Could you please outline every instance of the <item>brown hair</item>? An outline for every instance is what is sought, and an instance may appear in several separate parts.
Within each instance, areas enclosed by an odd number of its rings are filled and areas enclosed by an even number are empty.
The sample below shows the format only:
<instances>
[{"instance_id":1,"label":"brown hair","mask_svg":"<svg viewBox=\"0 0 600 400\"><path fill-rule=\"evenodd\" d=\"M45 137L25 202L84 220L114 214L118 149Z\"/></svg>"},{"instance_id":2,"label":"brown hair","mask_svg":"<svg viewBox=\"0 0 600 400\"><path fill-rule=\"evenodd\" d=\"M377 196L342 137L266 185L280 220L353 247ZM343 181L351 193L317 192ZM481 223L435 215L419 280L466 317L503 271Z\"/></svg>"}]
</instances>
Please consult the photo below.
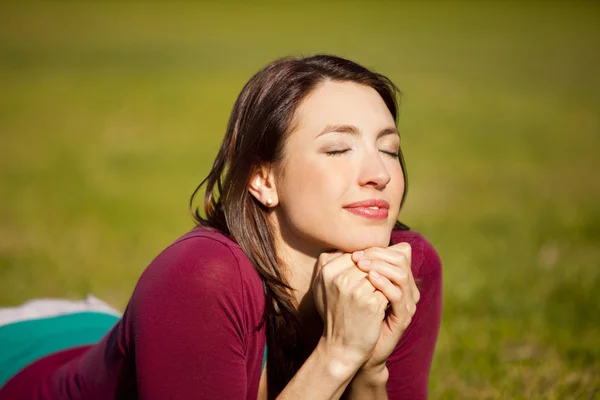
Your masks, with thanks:
<instances>
[{"instance_id":1,"label":"brown hair","mask_svg":"<svg viewBox=\"0 0 600 400\"><path fill-rule=\"evenodd\" d=\"M287 384L305 360L310 350L304 340L293 294L284 274L284 266L277 254L272 228L267 217L268 210L249 193L248 185L254 172L261 166L279 162L283 157L285 145L297 107L306 96L319 85L328 80L337 81L349 81L369 86L379 93L393 117L397 122L397 97L400 91L388 78L351 61L331 55L317 55L304 58L285 58L274 61L255 74L242 90L235 103L228 124L226 134L209 174L193 192L190 202L191 209L196 194L205 184L204 211L206 216L202 217L197 207L193 212L195 220L199 225L212 228L231 236L240 246L263 279L265 289L266 303L263 320L266 325L268 352L267 378L269 398L275 398ZM407 187L406 170L401 151L399 159L404 172L405 191ZM397 223L395 228L408 229L403 224Z\"/></svg>"}]
</instances>

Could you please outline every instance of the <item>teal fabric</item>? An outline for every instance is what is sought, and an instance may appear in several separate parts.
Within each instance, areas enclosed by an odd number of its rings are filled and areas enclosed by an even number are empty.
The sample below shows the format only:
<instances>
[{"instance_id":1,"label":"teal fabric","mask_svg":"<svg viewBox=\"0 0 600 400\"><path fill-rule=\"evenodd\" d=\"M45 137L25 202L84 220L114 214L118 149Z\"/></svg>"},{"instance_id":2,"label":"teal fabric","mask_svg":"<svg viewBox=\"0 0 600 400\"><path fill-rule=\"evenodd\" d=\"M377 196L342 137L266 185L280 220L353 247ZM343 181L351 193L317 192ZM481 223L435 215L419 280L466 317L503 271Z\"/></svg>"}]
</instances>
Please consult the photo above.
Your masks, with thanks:
<instances>
[{"instance_id":1,"label":"teal fabric","mask_svg":"<svg viewBox=\"0 0 600 400\"><path fill-rule=\"evenodd\" d=\"M267 346L265 346L263 360L262 362L261 371L263 371L267 361Z\"/></svg>"},{"instance_id":2,"label":"teal fabric","mask_svg":"<svg viewBox=\"0 0 600 400\"><path fill-rule=\"evenodd\" d=\"M4 384L8 379L28 364L51 353L78 346L96 343L112 328L119 319L119 317L109 314L94 312L81 312L52 317L22 321L0 326L0 387Z\"/></svg>"}]
</instances>

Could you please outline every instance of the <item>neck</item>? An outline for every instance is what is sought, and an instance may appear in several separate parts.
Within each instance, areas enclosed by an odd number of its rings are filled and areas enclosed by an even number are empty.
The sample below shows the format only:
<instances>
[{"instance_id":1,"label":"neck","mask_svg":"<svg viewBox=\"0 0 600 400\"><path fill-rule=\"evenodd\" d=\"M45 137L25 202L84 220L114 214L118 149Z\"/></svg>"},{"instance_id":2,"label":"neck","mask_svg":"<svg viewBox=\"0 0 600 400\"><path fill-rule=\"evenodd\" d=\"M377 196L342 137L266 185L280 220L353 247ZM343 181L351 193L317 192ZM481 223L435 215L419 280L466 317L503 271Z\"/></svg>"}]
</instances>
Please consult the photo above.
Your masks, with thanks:
<instances>
[{"instance_id":1,"label":"neck","mask_svg":"<svg viewBox=\"0 0 600 400\"><path fill-rule=\"evenodd\" d=\"M302 243L295 243L293 239L294 235L282 235L280 229L275 229L275 243L277 250L278 256L283 264L282 272L288 284L293 290L296 305L308 348L313 349L316 345L323 332L323 324L314 302L314 298L312 290L312 285L316 272L317 261L321 251L311 246L302 245Z\"/></svg>"},{"instance_id":2,"label":"neck","mask_svg":"<svg viewBox=\"0 0 600 400\"><path fill-rule=\"evenodd\" d=\"M303 303L307 302L313 305L311 285L315 275L317 261L320 254L324 249L320 250L315 246L300 238L295 234L286 229L287 224L281 222L286 219L277 210L270 214L270 224L273 229L275 245L277 250L277 254L283 264L282 272L289 285L293 289L297 307L302 314L303 307L298 307Z\"/></svg>"},{"instance_id":3,"label":"neck","mask_svg":"<svg viewBox=\"0 0 600 400\"><path fill-rule=\"evenodd\" d=\"M314 278L315 270L318 256L307 254L291 246L281 238L277 238L278 249L282 261L285 265L284 275L289 285L293 288L296 304L300 305L308 300L312 303L312 296L311 285Z\"/></svg>"},{"instance_id":4,"label":"neck","mask_svg":"<svg viewBox=\"0 0 600 400\"><path fill-rule=\"evenodd\" d=\"M285 274L288 284L292 287L300 320L303 327L306 343L309 349L314 349L323 332L323 324L314 302L314 298L312 290L312 282L314 278L318 256L312 256L302 252L286 244L282 244L278 247L281 254L282 261L286 264Z\"/></svg>"}]
</instances>

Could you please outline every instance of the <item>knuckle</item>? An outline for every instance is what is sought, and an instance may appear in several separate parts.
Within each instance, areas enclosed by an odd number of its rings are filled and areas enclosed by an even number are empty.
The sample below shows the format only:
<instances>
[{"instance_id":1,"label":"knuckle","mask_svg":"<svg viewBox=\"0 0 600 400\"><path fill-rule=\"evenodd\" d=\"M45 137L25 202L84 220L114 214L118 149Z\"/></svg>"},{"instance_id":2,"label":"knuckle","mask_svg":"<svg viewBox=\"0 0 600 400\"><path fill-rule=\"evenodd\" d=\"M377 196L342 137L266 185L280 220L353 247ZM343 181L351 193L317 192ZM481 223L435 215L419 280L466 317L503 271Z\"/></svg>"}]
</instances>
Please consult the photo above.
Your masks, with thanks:
<instances>
[{"instance_id":1,"label":"knuckle","mask_svg":"<svg viewBox=\"0 0 600 400\"><path fill-rule=\"evenodd\" d=\"M394 246L394 248L399 255L401 255L406 262L410 263L410 262L412 255L412 248L410 244L405 242L398 244Z\"/></svg>"},{"instance_id":2,"label":"knuckle","mask_svg":"<svg viewBox=\"0 0 600 400\"><path fill-rule=\"evenodd\" d=\"M365 298L364 298L363 302L365 306L366 306L369 308L375 308L377 304L377 302L373 296Z\"/></svg>"},{"instance_id":3,"label":"knuckle","mask_svg":"<svg viewBox=\"0 0 600 400\"><path fill-rule=\"evenodd\" d=\"M318 264L322 266L323 266L323 269L327 263L327 262L329 259L329 255L326 253L321 253L318 258Z\"/></svg>"},{"instance_id":4,"label":"knuckle","mask_svg":"<svg viewBox=\"0 0 600 400\"><path fill-rule=\"evenodd\" d=\"M412 250L411 245L407 242L400 242L394 246L394 248L403 252L410 251Z\"/></svg>"},{"instance_id":5,"label":"knuckle","mask_svg":"<svg viewBox=\"0 0 600 400\"><path fill-rule=\"evenodd\" d=\"M373 296L367 300L366 303L367 306L369 311L374 314L379 313L382 309L380 302Z\"/></svg>"},{"instance_id":6,"label":"knuckle","mask_svg":"<svg viewBox=\"0 0 600 400\"><path fill-rule=\"evenodd\" d=\"M345 287L346 285L346 279L345 275L341 274L332 277L331 281L334 287L338 288L336 289L341 289Z\"/></svg>"},{"instance_id":7,"label":"knuckle","mask_svg":"<svg viewBox=\"0 0 600 400\"><path fill-rule=\"evenodd\" d=\"M416 305L412 304L410 304L407 308L410 316L412 317L416 313L416 309L417 309Z\"/></svg>"},{"instance_id":8,"label":"knuckle","mask_svg":"<svg viewBox=\"0 0 600 400\"><path fill-rule=\"evenodd\" d=\"M323 280L327 282L328 282L332 281L334 277L332 268L330 267L332 266L324 265L321 270L320 272Z\"/></svg>"},{"instance_id":9,"label":"knuckle","mask_svg":"<svg viewBox=\"0 0 600 400\"><path fill-rule=\"evenodd\" d=\"M420 292L417 287L417 289L414 290L414 293L415 303L418 303L420 301L421 297Z\"/></svg>"},{"instance_id":10,"label":"knuckle","mask_svg":"<svg viewBox=\"0 0 600 400\"><path fill-rule=\"evenodd\" d=\"M407 271L401 270L399 271L398 272L398 280L403 283L407 282L409 281L409 277L408 273L405 272Z\"/></svg>"},{"instance_id":11,"label":"knuckle","mask_svg":"<svg viewBox=\"0 0 600 400\"><path fill-rule=\"evenodd\" d=\"M402 265L408 264L408 258L405 253L399 253L398 256L398 262Z\"/></svg>"},{"instance_id":12,"label":"knuckle","mask_svg":"<svg viewBox=\"0 0 600 400\"><path fill-rule=\"evenodd\" d=\"M359 291L357 290L354 290L350 291L350 297L352 300L360 302L362 297Z\"/></svg>"}]
</instances>

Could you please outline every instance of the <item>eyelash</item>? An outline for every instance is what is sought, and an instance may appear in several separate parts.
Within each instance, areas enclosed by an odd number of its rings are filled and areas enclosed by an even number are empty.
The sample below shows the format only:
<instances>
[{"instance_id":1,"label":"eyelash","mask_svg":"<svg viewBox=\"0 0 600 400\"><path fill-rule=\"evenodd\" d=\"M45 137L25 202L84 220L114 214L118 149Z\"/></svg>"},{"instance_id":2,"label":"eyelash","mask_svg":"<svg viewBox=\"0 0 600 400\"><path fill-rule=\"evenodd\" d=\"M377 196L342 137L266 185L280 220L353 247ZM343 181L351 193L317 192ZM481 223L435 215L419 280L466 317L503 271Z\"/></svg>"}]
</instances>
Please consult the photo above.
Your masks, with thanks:
<instances>
[{"instance_id":1,"label":"eyelash","mask_svg":"<svg viewBox=\"0 0 600 400\"><path fill-rule=\"evenodd\" d=\"M343 150L335 150L326 152L326 155L336 157L334 156L339 156L349 151L349 149L345 149ZM391 152L380 150L383 153L395 159L399 159L399 154L394 152Z\"/></svg>"},{"instance_id":2,"label":"eyelash","mask_svg":"<svg viewBox=\"0 0 600 400\"><path fill-rule=\"evenodd\" d=\"M327 155L330 156L338 156L343 154L349 151L349 149L345 149L343 150L335 150L326 152Z\"/></svg>"},{"instance_id":3,"label":"eyelash","mask_svg":"<svg viewBox=\"0 0 600 400\"><path fill-rule=\"evenodd\" d=\"M390 152L381 150L381 152L382 152L387 155L395 159L399 159L399 153L394 152Z\"/></svg>"}]
</instances>

